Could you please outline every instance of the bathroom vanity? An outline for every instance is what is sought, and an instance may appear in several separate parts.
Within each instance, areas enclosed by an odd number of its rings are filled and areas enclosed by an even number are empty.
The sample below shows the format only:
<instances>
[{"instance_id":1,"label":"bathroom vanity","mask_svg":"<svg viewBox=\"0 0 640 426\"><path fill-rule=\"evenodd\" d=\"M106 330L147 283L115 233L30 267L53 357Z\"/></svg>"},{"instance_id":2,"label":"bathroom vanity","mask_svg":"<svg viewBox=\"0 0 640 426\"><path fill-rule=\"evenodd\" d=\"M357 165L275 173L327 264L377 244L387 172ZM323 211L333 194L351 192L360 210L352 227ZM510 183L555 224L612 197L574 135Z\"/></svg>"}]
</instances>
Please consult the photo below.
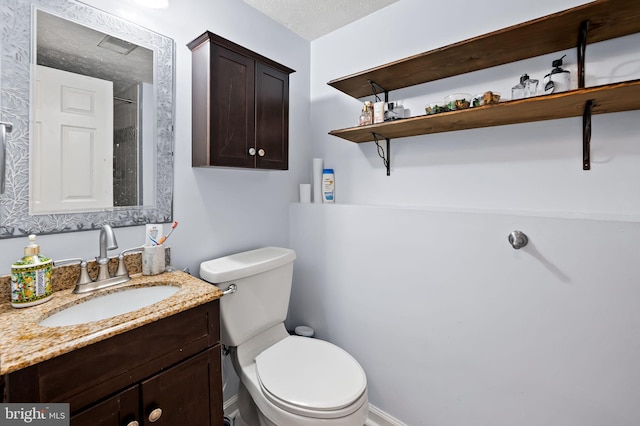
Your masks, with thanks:
<instances>
[{"instance_id":1,"label":"bathroom vanity","mask_svg":"<svg viewBox=\"0 0 640 426\"><path fill-rule=\"evenodd\" d=\"M72 426L91 425L135 426L152 423L160 425L223 425L219 317L219 299L222 294L217 288L182 272L172 272L150 277L137 276L127 284L108 289L105 293L124 290L133 286L173 285L181 287L175 294L147 307L114 317L88 323L57 327L45 327L37 324L44 318L78 301L98 296L94 294L80 296L72 294L70 289L55 292L52 301L30 308L16 309L0 304L0 339L2 358L0 382L4 402L61 402L70 404Z\"/></svg>"}]
</instances>

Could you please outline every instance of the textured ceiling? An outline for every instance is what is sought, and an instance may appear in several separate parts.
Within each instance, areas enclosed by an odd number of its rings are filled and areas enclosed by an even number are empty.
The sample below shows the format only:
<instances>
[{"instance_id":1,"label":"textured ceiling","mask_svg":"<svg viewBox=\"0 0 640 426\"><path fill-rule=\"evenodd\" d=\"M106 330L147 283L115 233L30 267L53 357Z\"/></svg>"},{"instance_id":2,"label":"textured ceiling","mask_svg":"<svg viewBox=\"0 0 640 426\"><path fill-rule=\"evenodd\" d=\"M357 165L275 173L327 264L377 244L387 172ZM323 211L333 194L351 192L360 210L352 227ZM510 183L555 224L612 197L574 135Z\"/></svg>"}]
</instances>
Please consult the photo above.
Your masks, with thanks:
<instances>
[{"instance_id":1,"label":"textured ceiling","mask_svg":"<svg viewBox=\"0 0 640 426\"><path fill-rule=\"evenodd\" d=\"M387 6L399 0L243 0L247 3L291 30L307 40L311 41Z\"/></svg>"}]
</instances>

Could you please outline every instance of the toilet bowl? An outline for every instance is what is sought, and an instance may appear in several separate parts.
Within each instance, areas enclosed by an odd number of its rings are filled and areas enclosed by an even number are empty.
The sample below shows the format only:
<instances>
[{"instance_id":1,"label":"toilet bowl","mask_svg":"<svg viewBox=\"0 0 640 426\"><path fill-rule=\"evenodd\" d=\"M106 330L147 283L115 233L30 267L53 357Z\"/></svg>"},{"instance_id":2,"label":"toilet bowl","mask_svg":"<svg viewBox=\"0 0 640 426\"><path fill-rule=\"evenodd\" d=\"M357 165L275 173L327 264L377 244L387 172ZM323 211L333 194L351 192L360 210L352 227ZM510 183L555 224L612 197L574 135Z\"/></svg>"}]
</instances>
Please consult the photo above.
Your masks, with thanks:
<instances>
[{"instance_id":1,"label":"toilet bowl","mask_svg":"<svg viewBox=\"0 0 640 426\"><path fill-rule=\"evenodd\" d=\"M203 262L200 268L200 277L224 290L231 284L235 284L235 292L227 294L221 299L221 342L231 349L231 357L234 368L240 379L238 402L241 424L270 426L317 425L363 426L368 415L368 400L366 374L358 362L342 348L322 340L289 335L284 325L288 308L295 252L289 248L267 247Z\"/></svg>"}]
</instances>

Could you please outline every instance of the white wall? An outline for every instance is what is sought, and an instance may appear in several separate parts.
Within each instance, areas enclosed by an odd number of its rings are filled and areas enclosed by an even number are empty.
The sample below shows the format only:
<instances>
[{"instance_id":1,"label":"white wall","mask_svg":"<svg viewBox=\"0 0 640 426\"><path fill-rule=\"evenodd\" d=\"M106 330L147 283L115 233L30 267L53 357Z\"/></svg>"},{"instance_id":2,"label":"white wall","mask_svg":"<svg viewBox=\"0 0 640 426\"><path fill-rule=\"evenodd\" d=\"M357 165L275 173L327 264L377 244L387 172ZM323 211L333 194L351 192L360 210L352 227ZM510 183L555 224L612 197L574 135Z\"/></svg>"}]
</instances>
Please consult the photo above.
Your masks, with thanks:
<instances>
[{"instance_id":1,"label":"white wall","mask_svg":"<svg viewBox=\"0 0 640 426\"><path fill-rule=\"evenodd\" d=\"M284 245L288 244L288 203L298 198L298 182L309 181L307 162L310 140L307 127L309 114L309 43L255 10L242 1L232 0L203 1L199 0L171 0L169 9L151 10L135 5L133 1L85 0L89 4L174 39L176 48L176 88L174 218L180 224L169 240L175 265L180 268L188 267L197 275L200 261L235 251L267 244ZM185 45L205 31L209 30L296 70L290 79L290 171L256 171L221 169L191 169L191 52ZM92 258L98 254L98 230L38 237L42 253L56 259L72 257ZM0 274L9 273L11 264L23 255L23 247L28 243L26 238L0 240ZM116 228L116 235L121 249L142 244L144 240L144 227Z\"/></svg>"},{"instance_id":2,"label":"white wall","mask_svg":"<svg viewBox=\"0 0 640 426\"><path fill-rule=\"evenodd\" d=\"M337 206L291 205L290 243L297 252L289 325L306 324L316 328L319 337L338 343L360 360L368 375L371 403L409 425L633 425L640 416L635 398L640 392L640 307L635 267L639 258L635 241L640 233L639 161L640 110L593 117L592 171L582 171L581 118L568 119L412 137L392 141L391 176L387 177L373 143L356 144L328 135L328 131L356 125L361 103L326 85L327 81L583 3L577 0L546 0L526 4L506 0L427 2L420 0L402 0L374 14L311 43L311 91L312 155L335 169ZM401 100L419 116L427 103L440 101L447 93L498 90L507 98L523 72L540 79L551 69L551 60L567 53L568 69L575 69L576 52L570 50L392 92L391 100ZM640 78L637 35L589 46L587 50L587 85ZM519 228L532 238L529 246L517 252L508 245L507 234Z\"/></svg>"},{"instance_id":3,"label":"white wall","mask_svg":"<svg viewBox=\"0 0 640 426\"><path fill-rule=\"evenodd\" d=\"M637 425L640 414L637 398L640 393L640 301L636 271L640 225L621 222L508 215L374 206L293 204L291 208L291 246L297 253L289 321L293 325L305 324L314 327L318 337L334 342L349 351L367 372L370 403L408 425L453 426L527 426L554 425L570 426ZM524 231L530 238L529 246L514 251L506 237L515 228Z\"/></svg>"}]
</instances>

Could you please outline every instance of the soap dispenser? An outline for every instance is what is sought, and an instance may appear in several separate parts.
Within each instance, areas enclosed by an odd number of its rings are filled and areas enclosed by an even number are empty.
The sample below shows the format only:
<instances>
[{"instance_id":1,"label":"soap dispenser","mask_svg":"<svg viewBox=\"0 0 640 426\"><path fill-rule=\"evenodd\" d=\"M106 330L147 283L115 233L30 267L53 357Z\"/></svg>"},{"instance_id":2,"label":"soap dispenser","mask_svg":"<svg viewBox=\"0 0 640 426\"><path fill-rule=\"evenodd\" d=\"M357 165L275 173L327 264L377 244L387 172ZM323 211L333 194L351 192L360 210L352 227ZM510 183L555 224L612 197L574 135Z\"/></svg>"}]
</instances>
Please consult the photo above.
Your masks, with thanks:
<instances>
[{"instance_id":1,"label":"soap dispenser","mask_svg":"<svg viewBox=\"0 0 640 426\"><path fill-rule=\"evenodd\" d=\"M24 257L13 264L11 270L11 305L16 308L28 307L43 303L51 299L53 291L52 284L52 271L53 261L49 258L40 254L40 247L35 243L36 235L29 235L29 245L24 248Z\"/></svg>"}]
</instances>

